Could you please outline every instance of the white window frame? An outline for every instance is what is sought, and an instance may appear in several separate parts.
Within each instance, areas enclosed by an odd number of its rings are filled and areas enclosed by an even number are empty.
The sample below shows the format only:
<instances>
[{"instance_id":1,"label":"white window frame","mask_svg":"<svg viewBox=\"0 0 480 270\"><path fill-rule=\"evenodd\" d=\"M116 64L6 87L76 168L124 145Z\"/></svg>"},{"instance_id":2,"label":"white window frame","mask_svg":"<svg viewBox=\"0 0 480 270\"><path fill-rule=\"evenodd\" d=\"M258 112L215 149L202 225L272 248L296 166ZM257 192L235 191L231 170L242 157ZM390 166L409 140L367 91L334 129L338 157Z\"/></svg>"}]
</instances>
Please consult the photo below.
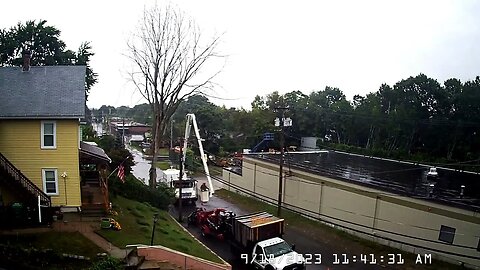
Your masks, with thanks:
<instances>
[{"instance_id":1,"label":"white window frame","mask_svg":"<svg viewBox=\"0 0 480 270\"><path fill-rule=\"evenodd\" d=\"M56 168L43 168L42 171L42 175L43 189L45 194L50 195L59 195L58 175ZM53 171L55 176L55 183L56 191L55 193L47 192L46 183L46 171Z\"/></svg>"},{"instance_id":2,"label":"white window frame","mask_svg":"<svg viewBox=\"0 0 480 270\"><path fill-rule=\"evenodd\" d=\"M41 149L55 149L57 148L56 139L56 121L41 121ZM44 125L47 124L53 124L53 146L45 146L44 143L44 135L45 137L44 130ZM51 134L46 134L49 135Z\"/></svg>"}]
</instances>

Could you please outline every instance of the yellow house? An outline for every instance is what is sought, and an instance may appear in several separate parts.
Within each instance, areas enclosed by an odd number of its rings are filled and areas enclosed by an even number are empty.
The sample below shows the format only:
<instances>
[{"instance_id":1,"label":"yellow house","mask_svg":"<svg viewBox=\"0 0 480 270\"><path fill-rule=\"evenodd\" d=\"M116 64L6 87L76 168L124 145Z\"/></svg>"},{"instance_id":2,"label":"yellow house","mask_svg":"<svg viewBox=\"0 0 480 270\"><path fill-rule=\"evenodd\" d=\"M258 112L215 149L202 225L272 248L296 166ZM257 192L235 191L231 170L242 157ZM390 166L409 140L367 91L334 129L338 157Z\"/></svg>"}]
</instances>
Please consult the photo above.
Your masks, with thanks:
<instances>
[{"instance_id":1,"label":"yellow house","mask_svg":"<svg viewBox=\"0 0 480 270\"><path fill-rule=\"evenodd\" d=\"M28 67L0 67L0 206L4 207L16 202L21 202L32 209L49 208L70 208L79 209L82 205L80 167L79 163L82 151L80 147L80 121L85 115L85 66L54 66ZM90 154L84 150L83 154Z\"/></svg>"}]
</instances>

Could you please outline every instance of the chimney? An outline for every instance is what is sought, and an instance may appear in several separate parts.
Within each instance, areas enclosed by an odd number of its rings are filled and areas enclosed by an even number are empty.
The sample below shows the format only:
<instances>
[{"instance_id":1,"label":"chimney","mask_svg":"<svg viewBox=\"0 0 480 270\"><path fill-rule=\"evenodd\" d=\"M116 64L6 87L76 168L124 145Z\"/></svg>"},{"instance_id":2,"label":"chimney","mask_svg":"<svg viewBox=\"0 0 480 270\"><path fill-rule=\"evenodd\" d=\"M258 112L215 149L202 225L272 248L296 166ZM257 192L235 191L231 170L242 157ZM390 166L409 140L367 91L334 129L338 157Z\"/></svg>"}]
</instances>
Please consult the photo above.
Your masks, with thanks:
<instances>
[{"instance_id":1,"label":"chimney","mask_svg":"<svg viewBox=\"0 0 480 270\"><path fill-rule=\"evenodd\" d=\"M24 50L23 53L23 66L22 70L24 71L28 71L30 70L30 66L31 52L30 50Z\"/></svg>"}]
</instances>

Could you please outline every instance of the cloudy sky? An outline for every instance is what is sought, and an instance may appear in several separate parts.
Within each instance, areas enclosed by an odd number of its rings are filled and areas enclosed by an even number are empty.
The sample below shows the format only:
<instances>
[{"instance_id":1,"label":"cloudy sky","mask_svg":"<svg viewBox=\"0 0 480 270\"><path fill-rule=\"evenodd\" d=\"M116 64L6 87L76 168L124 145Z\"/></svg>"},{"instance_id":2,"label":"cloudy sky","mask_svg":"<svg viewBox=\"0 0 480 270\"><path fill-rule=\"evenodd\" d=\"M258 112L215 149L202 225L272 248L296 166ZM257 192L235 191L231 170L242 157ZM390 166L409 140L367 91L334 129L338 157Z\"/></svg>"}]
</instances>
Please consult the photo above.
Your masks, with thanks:
<instances>
[{"instance_id":1,"label":"cloudy sky","mask_svg":"<svg viewBox=\"0 0 480 270\"><path fill-rule=\"evenodd\" d=\"M308 93L329 86L339 87L350 100L356 94L364 95L376 91L382 83L393 84L401 79L423 73L442 82L452 76L466 81L480 74L480 1L472 0L430 1L276 1L173 0L172 2L195 20L207 35L223 34L219 51L228 56L222 72L215 80L218 85L212 94L220 98L212 101L217 104L248 108L255 95L264 95L276 90L282 93L298 90ZM126 58L126 42L135 30L144 8L152 6L154 1L94 1L90 0L74 1L25 0L20 2L6 1L1 4L0 28L8 28L20 21L44 19L62 31L61 39L65 41L69 49L76 50L82 41L91 41L95 55L92 61L92 67L99 75L99 82L92 88L88 103L90 107L97 108L104 104L116 106L131 106L144 102L127 79L126 73L131 65ZM158 0L157 5L162 6L166 2Z\"/></svg>"}]
</instances>

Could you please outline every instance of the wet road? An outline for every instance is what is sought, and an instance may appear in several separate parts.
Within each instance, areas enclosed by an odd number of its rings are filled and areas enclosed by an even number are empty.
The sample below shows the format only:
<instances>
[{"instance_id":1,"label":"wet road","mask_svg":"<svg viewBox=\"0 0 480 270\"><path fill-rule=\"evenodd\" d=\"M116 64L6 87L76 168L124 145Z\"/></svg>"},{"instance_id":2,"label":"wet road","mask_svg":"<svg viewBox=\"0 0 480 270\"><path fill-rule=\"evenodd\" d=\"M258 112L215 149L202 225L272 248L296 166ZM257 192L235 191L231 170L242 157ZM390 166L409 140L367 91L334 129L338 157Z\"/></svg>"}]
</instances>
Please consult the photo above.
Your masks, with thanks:
<instances>
[{"instance_id":1,"label":"wet road","mask_svg":"<svg viewBox=\"0 0 480 270\"><path fill-rule=\"evenodd\" d=\"M343 250L339 250L334 248L328 244L321 243L307 232L290 228L287 228L283 238L290 244L295 244L296 251L311 259L306 269L310 270L325 269L389 269L389 267L377 265L366 265L361 262L353 262L351 259L348 265L334 265L334 254L338 254L338 260L342 260L341 254L346 252ZM196 206L205 208L209 210L216 208L224 208L233 211L238 215L247 214L248 212L230 203L219 198L213 195L208 203L202 204L198 201L196 205L187 205L182 207L183 226L200 241L212 250L230 264L232 265L232 269L237 270L249 269L243 261L234 258L230 251L229 244L207 236L207 237L202 236L198 227L194 226L188 226L186 222L186 217L194 210ZM178 219L178 207L170 209L170 214L174 217ZM322 261L319 263L315 263L316 254L321 254ZM349 258L354 254L348 254Z\"/></svg>"},{"instance_id":2,"label":"wet road","mask_svg":"<svg viewBox=\"0 0 480 270\"><path fill-rule=\"evenodd\" d=\"M151 166L151 162L143 158L143 154L139 151L130 147L127 144L126 148L131 152L134 159L135 164L132 168L132 174L146 185L148 185L149 174L149 170ZM158 167L156 170L157 174L157 178L161 175L161 171Z\"/></svg>"},{"instance_id":3,"label":"wet road","mask_svg":"<svg viewBox=\"0 0 480 270\"><path fill-rule=\"evenodd\" d=\"M132 148L126 143L126 148L131 152L134 159L135 164L132 168L132 174L146 185L148 185L149 174L149 170L151 166L150 161L143 158L143 153L142 153L136 149ZM93 128L95 132L99 135L103 134L105 131L103 127L102 123L92 123ZM157 167L157 177L160 176L161 170Z\"/></svg>"},{"instance_id":4,"label":"wet road","mask_svg":"<svg viewBox=\"0 0 480 270\"><path fill-rule=\"evenodd\" d=\"M333 254L339 254L339 258L346 251L336 249L325 243L323 243L307 232L300 230L289 229L287 223L287 227L284 238L287 242L296 246L296 251L310 259L310 264L306 266L308 270L327 269L387 269L389 268L376 265L365 265L362 263L351 263L348 265L333 265ZM213 195L210 199L208 203L202 204L198 201L195 206L191 204L183 206L182 211L183 221L182 225L194 236L226 261L232 265L232 269L237 270L251 269L241 260L235 259L230 250L229 244L215 239L212 237L203 237L200 232L199 228L195 226L188 226L186 222L187 216L197 207L203 207L209 210L216 208L224 208L234 212L238 215L247 214L248 212L236 206ZM134 149L128 149L132 152L136 165L132 167L133 173L138 179L148 179L148 171L150 167L149 161L145 160L140 152ZM179 215L177 206L170 209L170 214L177 219ZM198 186L207 181L206 176L201 177L194 177L198 182ZM222 188L224 185L213 179L213 185L216 190ZM322 261L319 265L315 260L315 254L322 254ZM161 170L157 169L157 175Z\"/></svg>"},{"instance_id":5,"label":"wet road","mask_svg":"<svg viewBox=\"0 0 480 270\"><path fill-rule=\"evenodd\" d=\"M212 250L224 260L231 264L233 269L237 269L241 270L246 269L250 269L244 264L235 260L230 250L228 243L217 240L212 237L203 237L200 232L199 228L195 226L187 226L186 219L189 214L194 211L196 206L206 208L207 210L211 210L215 208L220 207L227 209L236 213L240 213L244 214L245 212L238 208L232 205L228 205L224 203L224 201L214 196L212 196L210 200L207 204L201 205L198 201L196 205L191 205L183 206L183 221L182 225L193 235L204 244ZM178 212L178 208L174 208L170 210L170 214L174 217L178 219L179 214Z\"/></svg>"},{"instance_id":6,"label":"wet road","mask_svg":"<svg viewBox=\"0 0 480 270\"><path fill-rule=\"evenodd\" d=\"M342 260L341 254L346 252L328 244L322 243L308 232L287 227L286 231L283 238L289 243L296 245L296 251L310 258L310 264L305 268L309 270L326 269L388 269L388 267L377 265L365 265L362 263L350 261L348 265L333 265L335 259L333 254L338 254L338 259ZM230 248L228 243L217 240L212 237L206 237L202 236L198 227L194 226L188 226L186 222L186 217L197 207L203 207L209 210L216 208L224 208L234 212L238 215L248 214L248 212L231 203L219 198L214 195L210 199L208 203L202 204L198 201L196 205L189 205L183 206L182 211L183 222L182 225L199 240L221 257L226 261L232 265L232 269L237 270L249 269L243 261L235 259L231 253ZM171 215L178 219L178 207L170 208ZM316 254L321 254L322 262L318 263L315 262ZM198 178L199 184L206 181L206 177ZM214 180L213 184L216 188L222 185ZM347 254L351 257L352 254Z\"/></svg>"}]
</instances>

